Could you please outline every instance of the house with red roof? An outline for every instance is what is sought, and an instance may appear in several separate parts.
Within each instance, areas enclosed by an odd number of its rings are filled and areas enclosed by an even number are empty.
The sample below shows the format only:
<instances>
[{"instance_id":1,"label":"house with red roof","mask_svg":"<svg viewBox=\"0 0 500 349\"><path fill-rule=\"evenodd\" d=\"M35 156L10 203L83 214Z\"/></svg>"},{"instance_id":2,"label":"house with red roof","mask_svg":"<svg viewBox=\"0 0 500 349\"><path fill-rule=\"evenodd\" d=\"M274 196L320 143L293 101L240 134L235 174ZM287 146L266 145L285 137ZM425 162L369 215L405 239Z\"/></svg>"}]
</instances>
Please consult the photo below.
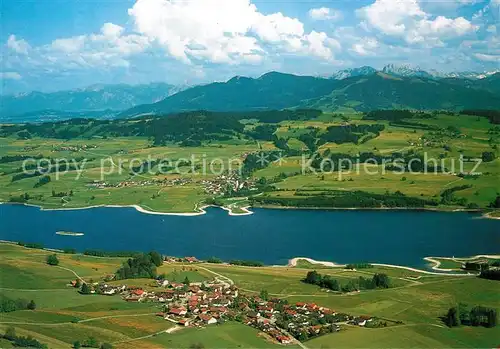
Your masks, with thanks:
<instances>
[{"instance_id":1,"label":"house with red roof","mask_svg":"<svg viewBox=\"0 0 500 349\"><path fill-rule=\"evenodd\" d=\"M136 290L132 290L131 294L138 296L143 296L145 293L145 291L141 289L134 289Z\"/></svg>"},{"instance_id":2,"label":"house with red roof","mask_svg":"<svg viewBox=\"0 0 500 349\"><path fill-rule=\"evenodd\" d=\"M181 316L185 315L187 312L185 308L183 307L177 307L175 308L171 308L169 312L171 314Z\"/></svg>"},{"instance_id":3,"label":"house with red roof","mask_svg":"<svg viewBox=\"0 0 500 349\"><path fill-rule=\"evenodd\" d=\"M297 302L296 305L297 308L301 308L305 309L306 304L302 302Z\"/></svg>"},{"instance_id":4,"label":"house with red roof","mask_svg":"<svg viewBox=\"0 0 500 349\"><path fill-rule=\"evenodd\" d=\"M292 339L290 337L283 335L279 335L275 338L281 343L284 344L288 344L292 343Z\"/></svg>"},{"instance_id":5,"label":"house with red roof","mask_svg":"<svg viewBox=\"0 0 500 349\"><path fill-rule=\"evenodd\" d=\"M201 314L198 316L200 320L204 322L205 324L210 325L208 324L213 324L217 323L217 321L213 316L204 314Z\"/></svg>"},{"instance_id":6,"label":"house with red roof","mask_svg":"<svg viewBox=\"0 0 500 349\"><path fill-rule=\"evenodd\" d=\"M178 324L182 326L185 326L186 327L190 325L191 321L191 319L182 319L178 321Z\"/></svg>"}]
</instances>

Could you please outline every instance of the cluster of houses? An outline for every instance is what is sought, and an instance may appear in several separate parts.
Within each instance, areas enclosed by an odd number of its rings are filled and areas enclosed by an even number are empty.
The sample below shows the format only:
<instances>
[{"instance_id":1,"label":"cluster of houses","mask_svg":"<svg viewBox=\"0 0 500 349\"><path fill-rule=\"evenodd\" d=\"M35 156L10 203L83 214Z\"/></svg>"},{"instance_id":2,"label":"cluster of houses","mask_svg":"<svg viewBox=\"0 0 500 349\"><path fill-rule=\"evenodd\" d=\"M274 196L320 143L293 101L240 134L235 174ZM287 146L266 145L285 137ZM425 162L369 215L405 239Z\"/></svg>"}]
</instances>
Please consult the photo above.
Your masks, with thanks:
<instances>
[{"instance_id":1,"label":"cluster of houses","mask_svg":"<svg viewBox=\"0 0 500 349\"><path fill-rule=\"evenodd\" d=\"M34 146L24 146L23 149L24 152L29 152L34 150L40 147L41 146L38 145Z\"/></svg>"},{"instance_id":2,"label":"cluster of houses","mask_svg":"<svg viewBox=\"0 0 500 349\"><path fill-rule=\"evenodd\" d=\"M90 285L91 289L90 293L105 295L120 295L126 302L153 302L159 305L160 310L156 315L184 327L202 327L215 324L221 324L227 320L237 321L260 330L272 340L285 345L329 333L340 331L340 325L368 326L374 319L368 316L357 317L335 311L329 308L310 303L299 302L291 304L285 299L275 298L270 298L266 295L257 296L239 292L238 288L230 282L217 278L201 282L191 282L186 278L183 283L166 280L163 276L155 280L154 291L123 285L112 285L108 282L113 279L110 275L103 282ZM164 257L166 263L195 263L200 262L196 257ZM77 287L77 281L73 280L71 285Z\"/></svg>"},{"instance_id":3,"label":"cluster of houses","mask_svg":"<svg viewBox=\"0 0 500 349\"><path fill-rule=\"evenodd\" d=\"M125 301L130 302L155 302L163 305L163 311L157 313L157 315L182 326L203 326L222 322L224 317L229 313L229 308L238 296L238 290L235 286L225 282L217 280L208 281L197 283L185 283L171 282L159 278L156 282L160 290L156 291L147 291L141 288L128 287L122 286L110 287L106 285L101 286L101 294L120 294Z\"/></svg>"},{"instance_id":4,"label":"cluster of houses","mask_svg":"<svg viewBox=\"0 0 500 349\"><path fill-rule=\"evenodd\" d=\"M98 147L95 145L87 145L83 144L85 145L65 146L58 146L54 145L52 148L52 152L64 151L77 152L85 151L91 149L95 149Z\"/></svg>"},{"instance_id":5,"label":"cluster of houses","mask_svg":"<svg viewBox=\"0 0 500 349\"><path fill-rule=\"evenodd\" d=\"M339 331L341 323L362 326L373 320L371 317L355 317L345 314L338 313L328 308L319 306L313 303L301 303L289 304L286 300L276 298L265 300L257 296L249 296L240 294L236 286L217 279L196 283L183 283L173 282L163 279L155 280L159 290L149 291L135 287L127 287L126 285L112 286L104 283L93 286L92 293L97 293L105 295L120 295L126 302L154 302L162 305L161 310L156 315L184 327L201 327L214 324L220 324L227 320L238 321L258 329L280 344L288 344L293 343L297 340L302 341L312 337ZM185 257L184 259L195 257Z\"/></svg>"},{"instance_id":6,"label":"cluster of houses","mask_svg":"<svg viewBox=\"0 0 500 349\"><path fill-rule=\"evenodd\" d=\"M204 189L207 194L216 195L223 195L232 192L238 192L242 190L251 190L255 189L255 185L254 181L250 180L243 180L237 172L232 172L232 173L220 175L213 179L208 180L202 180L201 183L203 185Z\"/></svg>"},{"instance_id":7,"label":"cluster of houses","mask_svg":"<svg viewBox=\"0 0 500 349\"><path fill-rule=\"evenodd\" d=\"M192 178L180 178L170 179L164 178L166 179L159 179L137 180L128 180L115 183L112 183L104 181L95 180L87 185L88 187L97 189L114 188L134 187L141 186L146 186L155 185L171 187L172 186L183 186L192 182Z\"/></svg>"},{"instance_id":8,"label":"cluster of houses","mask_svg":"<svg viewBox=\"0 0 500 349\"><path fill-rule=\"evenodd\" d=\"M336 332L340 330L339 323L347 323L352 317L346 314L339 314L328 308L319 306L313 303L305 303L299 302L295 304L289 304L282 299L277 299L263 300L258 297L247 298L247 303L240 304L240 308L244 309L242 321L248 325L257 328L270 336L278 342L284 344L294 343L295 339L302 341L312 337L328 333Z\"/></svg>"}]
</instances>

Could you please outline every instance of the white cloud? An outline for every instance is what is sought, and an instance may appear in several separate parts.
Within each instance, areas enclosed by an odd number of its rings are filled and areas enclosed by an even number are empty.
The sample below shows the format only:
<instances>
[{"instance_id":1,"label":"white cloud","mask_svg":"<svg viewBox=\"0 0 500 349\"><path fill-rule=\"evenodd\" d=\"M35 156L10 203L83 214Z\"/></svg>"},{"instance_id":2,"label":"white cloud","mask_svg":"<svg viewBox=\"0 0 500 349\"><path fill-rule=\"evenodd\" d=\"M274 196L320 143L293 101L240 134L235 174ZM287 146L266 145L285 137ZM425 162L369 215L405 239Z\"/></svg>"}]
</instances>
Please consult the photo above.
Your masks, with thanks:
<instances>
[{"instance_id":1,"label":"white cloud","mask_svg":"<svg viewBox=\"0 0 500 349\"><path fill-rule=\"evenodd\" d=\"M15 72L0 72L0 79L11 80L21 80L22 78L22 77L19 73Z\"/></svg>"},{"instance_id":2,"label":"white cloud","mask_svg":"<svg viewBox=\"0 0 500 349\"><path fill-rule=\"evenodd\" d=\"M413 18L423 18L426 14L422 10L416 0L405 0L401 1L385 0L377 0L372 4L357 10L356 12L358 16L367 21L369 25L387 35L400 35L404 34Z\"/></svg>"},{"instance_id":3,"label":"white cloud","mask_svg":"<svg viewBox=\"0 0 500 349\"><path fill-rule=\"evenodd\" d=\"M322 7L320 8L316 8L310 9L308 13L310 18L314 20L324 20L337 21L343 18L341 11L331 8Z\"/></svg>"},{"instance_id":4,"label":"white cloud","mask_svg":"<svg viewBox=\"0 0 500 349\"><path fill-rule=\"evenodd\" d=\"M494 55L478 53L475 53L474 56L481 61L492 62L496 62L500 63L500 55Z\"/></svg>"},{"instance_id":5,"label":"white cloud","mask_svg":"<svg viewBox=\"0 0 500 349\"><path fill-rule=\"evenodd\" d=\"M268 47L272 51L290 52L314 55L321 58L332 57L327 52L326 40L321 40L312 32L306 35L302 22L295 18L288 17L279 12L265 15L258 11L257 7L248 0L138 0L129 11L138 32L163 46L170 56L190 64L194 60L206 60L216 63L226 63L237 64L243 62L259 62L265 57ZM322 47L317 46L321 43Z\"/></svg>"},{"instance_id":6,"label":"white cloud","mask_svg":"<svg viewBox=\"0 0 500 349\"><path fill-rule=\"evenodd\" d=\"M28 52L31 48L29 44L24 40L23 39L17 40L15 35L10 35L7 41L7 47L11 49L17 53L23 54L27 54Z\"/></svg>"},{"instance_id":7,"label":"white cloud","mask_svg":"<svg viewBox=\"0 0 500 349\"><path fill-rule=\"evenodd\" d=\"M113 24L108 22L103 25L101 29L102 34L107 37L113 38L121 36L124 30L124 28L118 25Z\"/></svg>"},{"instance_id":8,"label":"white cloud","mask_svg":"<svg viewBox=\"0 0 500 349\"><path fill-rule=\"evenodd\" d=\"M361 39L358 43L353 44L350 50L350 51L355 53L356 54L362 56L372 56L377 54L373 51L379 47L379 42L374 38L372 38L366 37Z\"/></svg>"},{"instance_id":9,"label":"white cloud","mask_svg":"<svg viewBox=\"0 0 500 349\"><path fill-rule=\"evenodd\" d=\"M434 17L422 10L419 3L415 0L377 0L370 5L357 10L357 15L364 20L365 27L369 30L372 28L386 35L401 38L410 44L422 44L428 46L443 46L443 40L459 37L475 31L479 28L463 17L451 19L443 16Z\"/></svg>"},{"instance_id":10,"label":"white cloud","mask_svg":"<svg viewBox=\"0 0 500 349\"><path fill-rule=\"evenodd\" d=\"M63 38L54 40L51 45L51 48L57 51L60 51L68 53L77 52L83 49L86 41L87 37L83 35L79 36L68 38Z\"/></svg>"},{"instance_id":11,"label":"white cloud","mask_svg":"<svg viewBox=\"0 0 500 349\"><path fill-rule=\"evenodd\" d=\"M128 67L129 63L127 60L129 56L142 52L149 47L149 41L146 37L134 34L124 35L124 28L111 23L104 23L99 34L89 34L57 39L46 45L35 47L31 47L25 40L17 40L14 35L10 36L7 44L17 55L11 55L6 59L6 63L22 65L24 68L33 67L43 68L47 71L58 70L69 70L98 67L104 68L109 67Z\"/></svg>"},{"instance_id":12,"label":"white cloud","mask_svg":"<svg viewBox=\"0 0 500 349\"><path fill-rule=\"evenodd\" d=\"M312 31L311 33L305 36L306 45L305 46L306 50L313 55L323 58L327 60L333 59L334 55L332 49L339 49L340 45L337 41L328 37L324 32L320 32Z\"/></svg>"},{"instance_id":13,"label":"white cloud","mask_svg":"<svg viewBox=\"0 0 500 349\"><path fill-rule=\"evenodd\" d=\"M497 31L497 29L495 25L489 25L486 30L487 30L487 32L495 34Z\"/></svg>"},{"instance_id":14,"label":"white cloud","mask_svg":"<svg viewBox=\"0 0 500 349\"><path fill-rule=\"evenodd\" d=\"M406 37L406 41L409 43L429 43L437 45L441 45L443 40L462 36L470 32L473 32L478 29L477 27L463 17L460 17L455 19L451 19L441 16L439 16L433 20L422 19L422 20L416 22L414 27L409 31Z\"/></svg>"}]
</instances>

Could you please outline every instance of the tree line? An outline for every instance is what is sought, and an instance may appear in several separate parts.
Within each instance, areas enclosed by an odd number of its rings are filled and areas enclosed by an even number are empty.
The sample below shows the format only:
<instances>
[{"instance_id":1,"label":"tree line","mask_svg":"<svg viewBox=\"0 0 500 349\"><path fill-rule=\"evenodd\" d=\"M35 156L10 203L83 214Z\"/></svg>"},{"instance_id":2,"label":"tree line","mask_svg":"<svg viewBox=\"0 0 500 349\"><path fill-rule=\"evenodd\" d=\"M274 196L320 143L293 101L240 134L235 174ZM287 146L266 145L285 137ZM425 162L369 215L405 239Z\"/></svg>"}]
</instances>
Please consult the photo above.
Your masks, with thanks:
<instances>
[{"instance_id":1,"label":"tree line","mask_svg":"<svg viewBox=\"0 0 500 349\"><path fill-rule=\"evenodd\" d=\"M474 110L464 110L460 113L462 114L471 115L484 117L488 118L491 123L494 124L500 124L500 111L498 110L484 110L476 109Z\"/></svg>"},{"instance_id":2,"label":"tree line","mask_svg":"<svg viewBox=\"0 0 500 349\"><path fill-rule=\"evenodd\" d=\"M279 197L266 195L251 197L249 202L253 205L275 205L287 207L310 207L317 208L326 207L349 208L353 207L366 208L401 207L422 208L428 206L438 206L437 201L407 196L400 192L381 194L370 193L361 191L327 191L329 192L316 195L299 197Z\"/></svg>"},{"instance_id":3,"label":"tree line","mask_svg":"<svg viewBox=\"0 0 500 349\"><path fill-rule=\"evenodd\" d=\"M132 251L106 251L100 250L88 249L83 252L84 255L99 257L132 257L141 253L142 252Z\"/></svg>"},{"instance_id":4,"label":"tree line","mask_svg":"<svg viewBox=\"0 0 500 349\"><path fill-rule=\"evenodd\" d=\"M265 265L262 262L258 261L244 260L230 260L227 264L242 266L257 267L261 267ZM208 264L209 263L218 264L224 263L225 262L221 259L217 257L211 257L207 259Z\"/></svg>"},{"instance_id":5,"label":"tree line","mask_svg":"<svg viewBox=\"0 0 500 349\"><path fill-rule=\"evenodd\" d=\"M117 280L140 278L157 278L157 272L156 267L161 266L163 262L163 258L157 251L152 251L148 253L141 253L129 259L116 271L115 275Z\"/></svg>"},{"instance_id":6,"label":"tree line","mask_svg":"<svg viewBox=\"0 0 500 349\"><path fill-rule=\"evenodd\" d=\"M0 294L0 313L13 312L13 311L22 310L34 310L36 309L36 305L33 299L29 301L25 299L20 298L16 299L13 299L9 298L2 294Z\"/></svg>"},{"instance_id":7,"label":"tree line","mask_svg":"<svg viewBox=\"0 0 500 349\"><path fill-rule=\"evenodd\" d=\"M457 327L462 325L469 326L482 326L491 328L496 326L498 321L496 309L486 307L482 306L476 306L471 308L466 304L460 304L450 308L447 313L442 319L447 326L452 327Z\"/></svg>"},{"instance_id":8,"label":"tree line","mask_svg":"<svg viewBox=\"0 0 500 349\"><path fill-rule=\"evenodd\" d=\"M350 143L358 144L361 139L368 133L372 133L379 137L381 130L382 132L385 128L384 124L362 125L358 125L348 124L350 125L336 126L329 126L325 133L321 134L320 139L321 144L328 142L333 142L337 144Z\"/></svg>"},{"instance_id":9,"label":"tree line","mask_svg":"<svg viewBox=\"0 0 500 349\"><path fill-rule=\"evenodd\" d=\"M88 348L111 349L114 347L109 343L105 342L101 343L94 337L91 336L86 339L82 341L74 341L73 344L73 349Z\"/></svg>"},{"instance_id":10,"label":"tree line","mask_svg":"<svg viewBox=\"0 0 500 349\"><path fill-rule=\"evenodd\" d=\"M14 327L7 327L6 331L2 337L7 340L11 342L14 347L27 348L31 348L48 349L47 345L42 343L30 336L17 336L16 332Z\"/></svg>"},{"instance_id":11,"label":"tree line","mask_svg":"<svg viewBox=\"0 0 500 349\"><path fill-rule=\"evenodd\" d=\"M23 161L29 159L40 159L44 157L42 154L37 154L39 155L7 155L0 157L0 163L8 163L12 162Z\"/></svg>"},{"instance_id":12,"label":"tree line","mask_svg":"<svg viewBox=\"0 0 500 349\"><path fill-rule=\"evenodd\" d=\"M421 118L431 118L434 116L430 113L421 111L403 110L374 110L369 112L364 115L363 119L370 120L381 120L396 121L400 121L404 119Z\"/></svg>"},{"instance_id":13,"label":"tree line","mask_svg":"<svg viewBox=\"0 0 500 349\"><path fill-rule=\"evenodd\" d=\"M86 118L77 118L68 120L42 123L38 124L8 125L0 126L0 137L17 136L27 139L36 136L46 138L66 139L100 137L121 137L140 136L150 138L155 146L160 146L170 142L179 143L184 146L200 146L202 141L221 140L228 140L235 136L244 134L244 124L239 121L246 119L255 119L263 123L276 123L287 120L308 120L318 117L322 112L318 110L303 110L262 111L233 113L222 112L196 111L154 116L149 115L137 118L132 123L128 120L101 120ZM269 138L269 128L260 127L253 136ZM11 162L25 159L20 157L0 157L0 162Z\"/></svg>"},{"instance_id":14,"label":"tree line","mask_svg":"<svg viewBox=\"0 0 500 349\"><path fill-rule=\"evenodd\" d=\"M357 280L351 280L344 284L341 284L340 282L329 275L323 275L314 270L307 273L306 277L303 280L304 283L312 284L324 288L339 292L350 292L367 289L386 288L390 288L390 278L386 274L380 273L375 273L371 279L360 276Z\"/></svg>"}]
</instances>

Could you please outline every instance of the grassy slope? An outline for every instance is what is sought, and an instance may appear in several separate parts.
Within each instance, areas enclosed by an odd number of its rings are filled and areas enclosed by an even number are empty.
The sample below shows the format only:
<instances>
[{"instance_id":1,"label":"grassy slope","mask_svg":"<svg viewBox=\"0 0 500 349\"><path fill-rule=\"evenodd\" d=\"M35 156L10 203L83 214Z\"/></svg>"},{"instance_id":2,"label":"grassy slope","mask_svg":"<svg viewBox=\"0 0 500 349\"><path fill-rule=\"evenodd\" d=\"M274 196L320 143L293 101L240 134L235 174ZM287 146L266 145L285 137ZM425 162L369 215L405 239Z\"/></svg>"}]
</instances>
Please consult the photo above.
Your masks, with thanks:
<instances>
[{"instance_id":1,"label":"grassy slope","mask_svg":"<svg viewBox=\"0 0 500 349\"><path fill-rule=\"evenodd\" d=\"M376 272L384 272L391 276L395 287L387 290L366 291L353 295L336 295L300 281L310 269L304 268L270 267L254 268L207 264L189 266L165 264L159 271L172 275L187 275L193 278L211 278L213 271L233 279L238 286L251 292L259 292L264 289L291 302L302 301L312 302L343 312L359 315L365 314L403 321L406 325L380 329L363 329L348 327L343 332L314 339L305 344L309 347L370 347L375 348L402 347L493 347L499 343L500 337L498 331L488 329L463 327L455 329L445 328L439 318L452 305L462 302L472 305L482 305L500 308L498 296L498 282L469 277L451 277L420 275L415 272L389 268L373 268L351 272L330 268L322 268L320 273L329 274L342 281L362 275L367 277ZM38 306L36 311L18 311L0 315L0 331L4 331L7 326L6 322L16 322L15 326L19 334L29 334L53 347L68 347L75 340L82 340L91 335L102 341L115 342L118 348L146 347L173 347L184 348L199 342L210 348L222 348L247 347L266 348L274 345L261 337L256 330L240 324L230 323L205 329L190 329L151 337L136 341L131 340L170 329L172 324L149 314L158 310L154 305L126 303L118 297L96 296L82 296L64 284L75 277L69 272L46 265L43 258L50 252L28 249L6 244L0 244L0 263L9 267L0 269L1 288L7 282L15 288L21 288L25 291L0 289L6 296L34 299ZM117 258L100 258L75 255L59 255L63 267L75 270L84 278L96 280L116 269L123 259ZM35 277L37 284L30 278L20 277L20 281L12 282L21 269L14 268L21 261L23 273L29 270ZM139 286L151 284L150 280L137 280ZM118 317L100 319L110 315ZM87 321L73 324L76 320ZM43 287L38 292L35 287ZM417 280L411 279L420 276Z\"/></svg>"}]
</instances>

